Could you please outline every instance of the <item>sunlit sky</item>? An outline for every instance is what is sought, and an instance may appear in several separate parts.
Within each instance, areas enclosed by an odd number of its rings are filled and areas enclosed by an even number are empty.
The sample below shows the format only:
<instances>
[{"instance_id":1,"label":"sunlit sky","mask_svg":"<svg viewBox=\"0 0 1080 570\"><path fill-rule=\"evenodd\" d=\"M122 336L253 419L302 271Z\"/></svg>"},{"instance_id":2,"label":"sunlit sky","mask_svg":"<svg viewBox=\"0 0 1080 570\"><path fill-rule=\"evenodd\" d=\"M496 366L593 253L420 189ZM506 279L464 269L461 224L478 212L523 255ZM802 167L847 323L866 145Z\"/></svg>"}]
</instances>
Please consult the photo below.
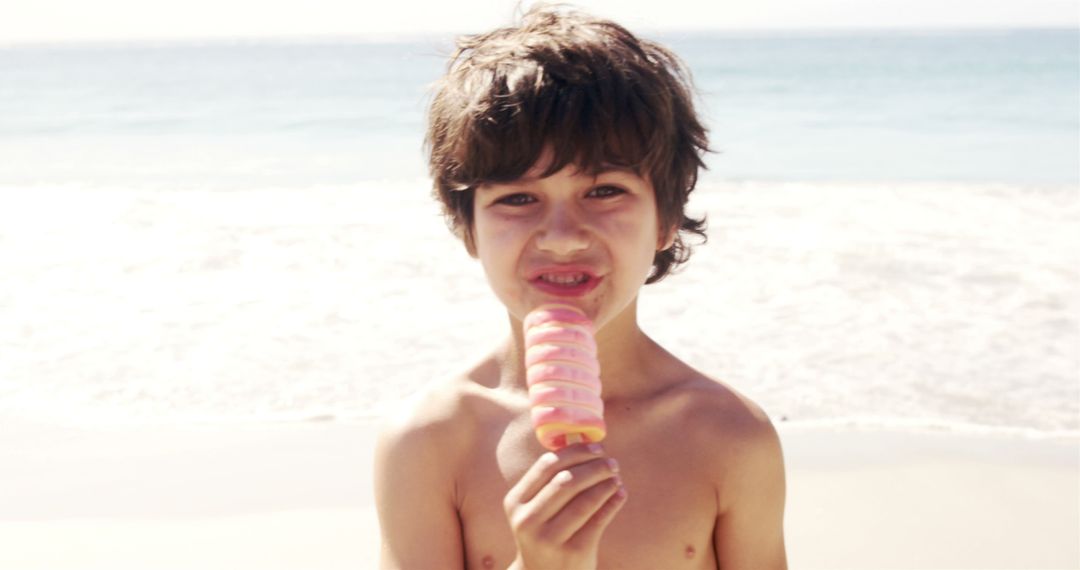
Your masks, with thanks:
<instances>
[{"instance_id":1,"label":"sunlit sky","mask_svg":"<svg viewBox=\"0 0 1080 570\"><path fill-rule=\"evenodd\" d=\"M487 29L509 21L517 1L513 0L233 0L1 0L0 42L158 39L290 36L337 36L398 37L434 33L462 33ZM872 28L1071 27L1076 27L1080 10L1078 0L581 0L573 4L641 31L683 29Z\"/></svg>"}]
</instances>

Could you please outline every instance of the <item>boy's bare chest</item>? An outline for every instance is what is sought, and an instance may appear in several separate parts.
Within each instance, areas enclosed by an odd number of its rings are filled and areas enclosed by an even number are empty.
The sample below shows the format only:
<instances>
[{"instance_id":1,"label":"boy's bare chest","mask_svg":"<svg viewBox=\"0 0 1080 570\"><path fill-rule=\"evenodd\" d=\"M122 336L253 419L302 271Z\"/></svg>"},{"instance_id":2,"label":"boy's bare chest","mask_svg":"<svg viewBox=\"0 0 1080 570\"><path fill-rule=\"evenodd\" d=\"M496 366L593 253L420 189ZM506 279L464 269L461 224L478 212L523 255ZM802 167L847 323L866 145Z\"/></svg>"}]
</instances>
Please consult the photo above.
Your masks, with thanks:
<instances>
[{"instance_id":1,"label":"boy's bare chest","mask_svg":"<svg viewBox=\"0 0 1080 570\"><path fill-rule=\"evenodd\" d=\"M605 568L716 568L712 541L717 511L716 490L702 469L700 462L675 442L626 430L618 436L613 429L605 443L605 449L620 462L620 474L629 493L629 500L605 533L600 550L600 567ZM458 474L462 528L468 569L507 568L516 554L513 537L502 506L503 497L543 451L536 443L527 419L517 418L498 430L490 430L477 444L471 467Z\"/></svg>"}]
</instances>

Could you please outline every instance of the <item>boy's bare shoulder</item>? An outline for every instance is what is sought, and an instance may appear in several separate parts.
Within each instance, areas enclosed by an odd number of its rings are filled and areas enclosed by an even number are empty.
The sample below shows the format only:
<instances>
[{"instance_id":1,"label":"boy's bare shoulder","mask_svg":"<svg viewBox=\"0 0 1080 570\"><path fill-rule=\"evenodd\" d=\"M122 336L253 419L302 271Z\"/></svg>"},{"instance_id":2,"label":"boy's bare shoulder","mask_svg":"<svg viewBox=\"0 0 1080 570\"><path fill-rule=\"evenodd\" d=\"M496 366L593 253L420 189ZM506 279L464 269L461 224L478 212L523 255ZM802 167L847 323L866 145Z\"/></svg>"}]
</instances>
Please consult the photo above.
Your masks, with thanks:
<instances>
[{"instance_id":1,"label":"boy's bare shoulder","mask_svg":"<svg viewBox=\"0 0 1080 570\"><path fill-rule=\"evenodd\" d=\"M677 395L674 399L679 425L690 441L701 452L701 457L709 458L712 470L725 479L735 476L752 476L756 472L771 471L782 465L782 453L777 432L769 417L759 405L727 384L696 372L676 388Z\"/></svg>"},{"instance_id":2,"label":"boy's bare shoulder","mask_svg":"<svg viewBox=\"0 0 1080 570\"><path fill-rule=\"evenodd\" d=\"M383 416L380 428L380 441L383 446L392 446L426 451L450 457L459 456L458 452L467 447L483 424L483 418L500 406L496 390L486 387L476 379L475 375L477 370L433 382L413 396L403 401Z\"/></svg>"},{"instance_id":3,"label":"boy's bare shoulder","mask_svg":"<svg viewBox=\"0 0 1080 570\"><path fill-rule=\"evenodd\" d=\"M763 409L749 398L727 384L700 373L696 373L677 388L680 393L684 416L691 427L705 436L722 436L726 439L751 440L766 436L775 431L771 421Z\"/></svg>"}]
</instances>

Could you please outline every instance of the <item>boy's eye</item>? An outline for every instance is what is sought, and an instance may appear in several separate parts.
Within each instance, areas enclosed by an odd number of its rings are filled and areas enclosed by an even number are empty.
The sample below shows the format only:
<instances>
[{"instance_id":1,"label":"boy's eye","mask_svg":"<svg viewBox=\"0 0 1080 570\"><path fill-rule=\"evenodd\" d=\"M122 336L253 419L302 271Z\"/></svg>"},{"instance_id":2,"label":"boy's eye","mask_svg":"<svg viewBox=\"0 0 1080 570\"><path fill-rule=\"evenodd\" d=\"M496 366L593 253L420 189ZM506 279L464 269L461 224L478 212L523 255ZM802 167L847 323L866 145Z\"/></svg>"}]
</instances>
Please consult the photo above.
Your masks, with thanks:
<instances>
[{"instance_id":1,"label":"boy's eye","mask_svg":"<svg viewBox=\"0 0 1080 570\"><path fill-rule=\"evenodd\" d=\"M515 193L504 196L496 200L496 204L503 204L513 206L521 206L529 204L535 201L535 198L527 194L519 193Z\"/></svg>"},{"instance_id":2,"label":"boy's eye","mask_svg":"<svg viewBox=\"0 0 1080 570\"><path fill-rule=\"evenodd\" d=\"M623 189L615 186L599 186L589 191L588 196L593 197L605 198L619 195L627 192Z\"/></svg>"}]
</instances>

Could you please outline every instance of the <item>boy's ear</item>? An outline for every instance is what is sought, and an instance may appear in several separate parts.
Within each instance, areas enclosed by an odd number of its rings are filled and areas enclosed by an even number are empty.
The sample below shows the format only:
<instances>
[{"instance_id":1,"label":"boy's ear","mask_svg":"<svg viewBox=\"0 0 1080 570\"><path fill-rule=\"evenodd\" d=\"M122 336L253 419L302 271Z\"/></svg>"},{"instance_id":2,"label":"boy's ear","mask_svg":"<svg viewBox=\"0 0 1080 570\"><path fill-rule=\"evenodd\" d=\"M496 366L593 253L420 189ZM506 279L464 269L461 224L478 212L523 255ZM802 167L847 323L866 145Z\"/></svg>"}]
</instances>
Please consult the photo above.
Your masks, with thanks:
<instances>
[{"instance_id":1,"label":"boy's ear","mask_svg":"<svg viewBox=\"0 0 1080 570\"><path fill-rule=\"evenodd\" d=\"M673 246L677 236L678 228L677 226L673 225L668 231L661 234L658 238L657 248L657 252L667 250Z\"/></svg>"},{"instance_id":2,"label":"boy's ear","mask_svg":"<svg viewBox=\"0 0 1080 570\"><path fill-rule=\"evenodd\" d=\"M460 237L464 245L469 256L474 259L478 259L478 256L471 230L464 230L459 237Z\"/></svg>"}]
</instances>

